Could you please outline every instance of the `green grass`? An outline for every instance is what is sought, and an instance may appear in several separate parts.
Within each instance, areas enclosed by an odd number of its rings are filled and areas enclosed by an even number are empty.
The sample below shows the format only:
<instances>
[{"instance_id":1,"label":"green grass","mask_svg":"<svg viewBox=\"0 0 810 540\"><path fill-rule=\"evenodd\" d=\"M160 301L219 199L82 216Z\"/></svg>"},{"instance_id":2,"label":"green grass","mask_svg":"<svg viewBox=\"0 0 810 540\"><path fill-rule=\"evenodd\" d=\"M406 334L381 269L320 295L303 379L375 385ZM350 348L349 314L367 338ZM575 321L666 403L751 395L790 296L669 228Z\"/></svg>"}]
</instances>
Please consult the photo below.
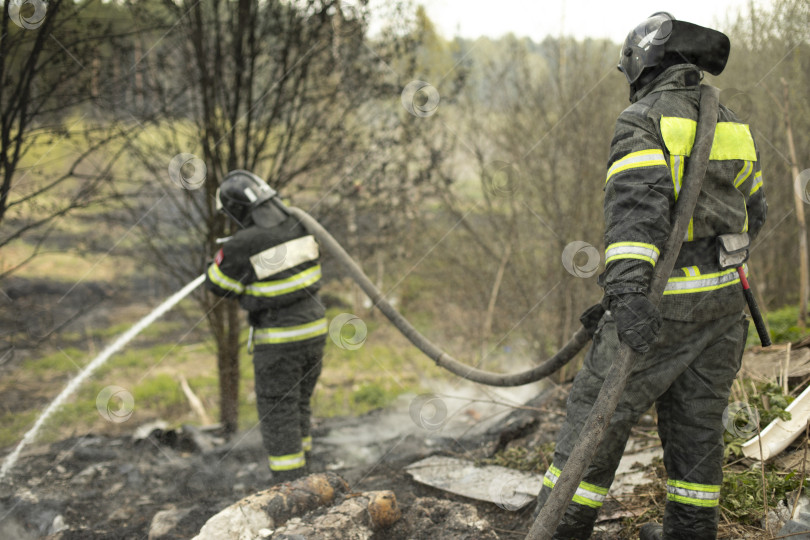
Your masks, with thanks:
<instances>
[{"instance_id":1,"label":"green grass","mask_svg":"<svg viewBox=\"0 0 810 540\"><path fill-rule=\"evenodd\" d=\"M6 447L11 446L19 442L25 432L32 427L41 411L37 410L30 410L13 413L8 412L4 413L0 413L0 447Z\"/></svg>"},{"instance_id":2,"label":"green grass","mask_svg":"<svg viewBox=\"0 0 810 540\"><path fill-rule=\"evenodd\" d=\"M23 364L21 369L31 371L31 373L39 375L57 373L67 374L74 373L78 373L79 367L83 367L89 361L87 352L78 349L73 347L69 347L58 351L54 352L43 357L27 359Z\"/></svg>"},{"instance_id":3,"label":"green grass","mask_svg":"<svg viewBox=\"0 0 810 540\"><path fill-rule=\"evenodd\" d=\"M806 329L802 330L798 325L798 306L787 306L777 310L771 311L765 314L765 318L767 322L771 338L773 343L784 343L797 341L810 333L810 330ZM746 348L761 344L752 321L749 330L746 344Z\"/></svg>"}]
</instances>

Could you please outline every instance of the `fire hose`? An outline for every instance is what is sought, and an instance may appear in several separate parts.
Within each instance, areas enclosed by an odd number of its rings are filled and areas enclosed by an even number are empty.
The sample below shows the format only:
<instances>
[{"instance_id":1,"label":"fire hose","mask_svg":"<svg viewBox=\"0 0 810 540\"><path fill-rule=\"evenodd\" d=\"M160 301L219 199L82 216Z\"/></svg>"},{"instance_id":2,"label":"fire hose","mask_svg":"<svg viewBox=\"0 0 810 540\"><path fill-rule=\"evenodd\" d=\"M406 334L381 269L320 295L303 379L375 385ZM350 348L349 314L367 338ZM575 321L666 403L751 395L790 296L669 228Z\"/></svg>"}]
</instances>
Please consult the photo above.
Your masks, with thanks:
<instances>
[{"instance_id":1,"label":"fire hose","mask_svg":"<svg viewBox=\"0 0 810 540\"><path fill-rule=\"evenodd\" d=\"M619 401L631 370L639 355L626 344L621 344L618 356L613 362L584 426L580 432L580 437L561 473L547 501L538 515L527 536L527 540L545 540L551 538L596 452ZM676 204L672 230L655 269L647 297L654 305L659 306L669 276L673 269L684 238L688 223L694 211L708 164L714 137L719 101L719 89L702 84L696 136L690 159L687 165L682 189Z\"/></svg>"},{"instance_id":2,"label":"fire hose","mask_svg":"<svg viewBox=\"0 0 810 540\"><path fill-rule=\"evenodd\" d=\"M458 361L438 347L411 325L409 321L394 308L353 259L324 227L311 216L299 208L285 207L286 211L298 219L305 228L313 235L323 248L335 257L346 269L352 278L368 296L374 304L405 337L439 366L465 379L491 386L507 387L525 385L542 379L552 374L572 359L591 338L583 327L576 331L571 340L553 356L538 366L524 371L510 374L504 374L484 371Z\"/></svg>"},{"instance_id":3,"label":"fire hose","mask_svg":"<svg viewBox=\"0 0 810 540\"><path fill-rule=\"evenodd\" d=\"M572 359L591 338L585 327L580 327L569 341L553 356L538 366L518 373L506 374L485 371L460 362L434 344L411 325L390 303L334 238L311 216L299 208L287 207L286 211L296 217L327 251L333 255L376 306L405 337L439 366L465 379L491 386L518 386L537 381L552 374ZM639 355L624 343L614 361L578 440L550 496L528 534L527 540L550 539L563 515L596 451L618 403L632 368ZM704 84L701 88L699 120L693 150L685 172L682 189L674 210L671 233L653 273L648 298L656 307L660 304L667 282L673 270L691 217L694 211L708 164L718 117L719 89ZM741 267L739 271L751 313L764 346L771 344Z\"/></svg>"}]
</instances>

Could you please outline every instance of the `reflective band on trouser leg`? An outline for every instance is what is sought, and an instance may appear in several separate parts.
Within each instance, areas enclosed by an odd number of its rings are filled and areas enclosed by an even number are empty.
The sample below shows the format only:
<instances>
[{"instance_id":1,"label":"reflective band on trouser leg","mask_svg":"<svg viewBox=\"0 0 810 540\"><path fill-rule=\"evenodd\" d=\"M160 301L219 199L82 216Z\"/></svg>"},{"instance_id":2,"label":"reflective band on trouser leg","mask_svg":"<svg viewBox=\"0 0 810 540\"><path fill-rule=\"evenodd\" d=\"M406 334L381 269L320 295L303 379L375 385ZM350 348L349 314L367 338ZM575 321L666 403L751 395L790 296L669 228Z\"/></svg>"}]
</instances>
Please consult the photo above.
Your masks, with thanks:
<instances>
[{"instance_id":1,"label":"reflective band on trouser leg","mask_svg":"<svg viewBox=\"0 0 810 540\"><path fill-rule=\"evenodd\" d=\"M605 253L606 257L606 264L616 260L625 259L636 259L648 262L654 267L661 253L655 245L637 242L618 242L608 246Z\"/></svg>"},{"instance_id":2,"label":"reflective band on trouser leg","mask_svg":"<svg viewBox=\"0 0 810 540\"><path fill-rule=\"evenodd\" d=\"M327 334L327 320L323 318L312 322L301 325L288 327L257 328L254 334L254 343L257 345L286 343L305 340L322 335Z\"/></svg>"},{"instance_id":3,"label":"reflective band on trouser leg","mask_svg":"<svg viewBox=\"0 0 810 540\"><path fill-rule=\"evenodd\" d=\"M269 464L271 471L285 471L292 470L304 467L306 463L304 452L302 451L296 453L280 456L269 456Z\"/></svg>"},{"instance_id":4,"label":"reflective band on trouser leg","mask_svg":"<svg viewBox=\"0 0 810 540\"><path fill-rule=\"evenodd\" d=\"M572 498L572 502L592 508L600 508L603 504L607 494L608 489L585 482L581 482ZM549 488L553 489L562 471L552 464L544 476L543 484Z\"/></svg>"},{"instance_id":5,"label":"reflective band on trouser leg","mask_svg":"<svg viewBox=\"0 0 810 540\"><path fill-rule=\"evenodd\" d=\"M732 268L724 271L710 274L701 275L697 277L671 277L668 282L663 294L665 295L682 294L710 291L733 285L739 282L740 278L736 268ZM676 271L689 274L688 267ZM744 265L744 270L747 274L747 265Z\"/></svg>"},{"instance_id":6,"label":"reflective band on trouser leg","mask_svg":"<svg viewBox=\"0 0 810 540\"><path fill-rule=\"evenodd\" d=\"M311 436L307 436L302 438L302 448L304 452L308 452L311 451L312 447L312 438Z\"/></svg>"},{"instance_id":7,"label":"reflective band on trouser leg","mask_svg":"<svg viewBox=\"0 0 810 540\"><path fill-rule=\"evenodd\" d=\"M612 164L608 171L605 183L607 184L613 176L630 169L658 166L662 166L667 167L663 152L659 149L651 149L631 153L616 161Z\"/></svg>"},{"instance_id":8,"label":"reflective band on trouser leg","mask_svg":"<svg viewBox=\"0 0 810 540\"><path fill-rule=\"evenodd\" d=\"M686 482L671 479L667 481L667 500L693 506L704 507L715 507L719 505L720 491L721 485L705 485Z\"/></svg>"}]
</instances>

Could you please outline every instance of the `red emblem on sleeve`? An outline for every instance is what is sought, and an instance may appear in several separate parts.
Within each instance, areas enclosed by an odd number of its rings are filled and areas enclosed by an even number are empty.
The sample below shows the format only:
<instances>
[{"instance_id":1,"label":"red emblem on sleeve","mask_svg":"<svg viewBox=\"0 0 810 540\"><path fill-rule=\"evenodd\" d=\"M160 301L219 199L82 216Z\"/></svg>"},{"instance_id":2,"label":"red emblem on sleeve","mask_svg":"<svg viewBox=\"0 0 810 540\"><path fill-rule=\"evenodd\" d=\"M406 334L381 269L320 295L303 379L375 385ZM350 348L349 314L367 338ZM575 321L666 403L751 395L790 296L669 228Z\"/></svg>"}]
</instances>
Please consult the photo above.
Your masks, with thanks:
<instances>
[{"instance_id":1,"label":"red emblem on sleeve","mask_svg":"<svg viewBox=\"0 0 810 540\"><path fill-rule=\"evenodd\" d=\"M220 249L217 253L214 260L214 261L218 267L221 263L224 257L223 249Z\"/></svg>"}]
</instances>

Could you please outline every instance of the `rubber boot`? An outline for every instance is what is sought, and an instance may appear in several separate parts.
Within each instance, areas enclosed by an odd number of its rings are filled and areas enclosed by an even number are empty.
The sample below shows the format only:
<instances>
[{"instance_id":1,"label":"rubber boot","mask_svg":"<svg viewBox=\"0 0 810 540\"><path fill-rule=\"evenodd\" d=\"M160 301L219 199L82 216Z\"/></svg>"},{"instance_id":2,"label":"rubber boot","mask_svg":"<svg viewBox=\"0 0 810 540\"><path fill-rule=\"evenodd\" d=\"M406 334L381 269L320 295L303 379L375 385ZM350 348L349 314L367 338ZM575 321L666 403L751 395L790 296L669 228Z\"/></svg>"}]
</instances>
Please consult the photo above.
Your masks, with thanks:
<instances>
[{"instance_id":1,"label":"rubber boot","mask_svg":"<svg viewBox=\"0 0 810 540\"><path fill-rule=\"evenodd\" d=\"M653 523L648 523L641 527L640 533L639 540L663 540L663 526L659 524Z\"/></svg>"}]
</instances>

